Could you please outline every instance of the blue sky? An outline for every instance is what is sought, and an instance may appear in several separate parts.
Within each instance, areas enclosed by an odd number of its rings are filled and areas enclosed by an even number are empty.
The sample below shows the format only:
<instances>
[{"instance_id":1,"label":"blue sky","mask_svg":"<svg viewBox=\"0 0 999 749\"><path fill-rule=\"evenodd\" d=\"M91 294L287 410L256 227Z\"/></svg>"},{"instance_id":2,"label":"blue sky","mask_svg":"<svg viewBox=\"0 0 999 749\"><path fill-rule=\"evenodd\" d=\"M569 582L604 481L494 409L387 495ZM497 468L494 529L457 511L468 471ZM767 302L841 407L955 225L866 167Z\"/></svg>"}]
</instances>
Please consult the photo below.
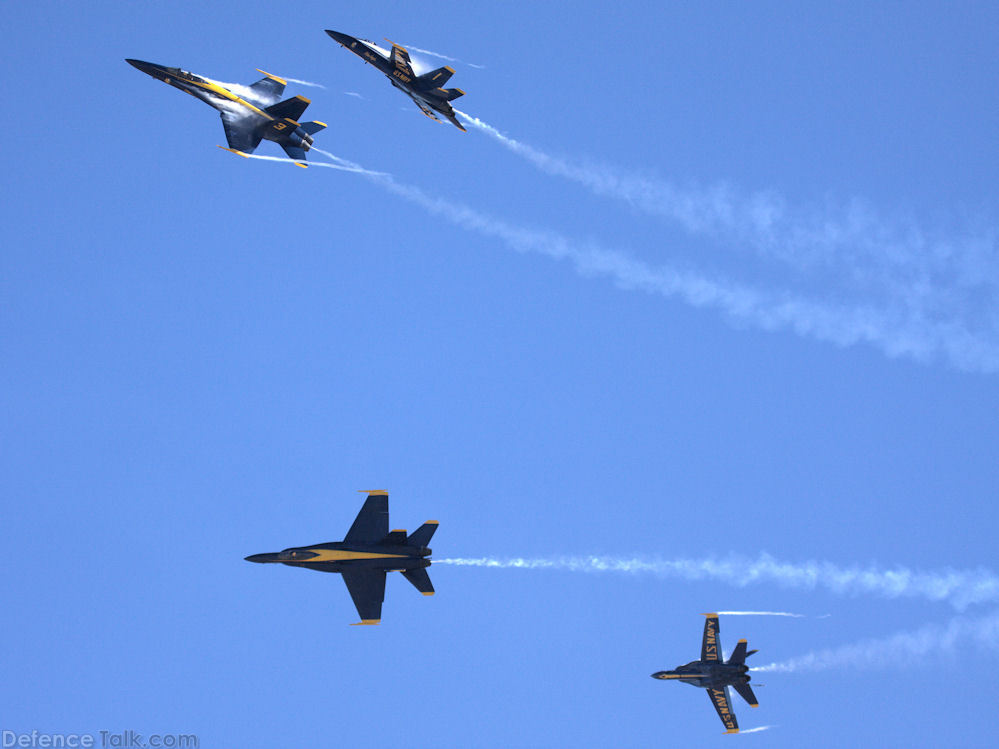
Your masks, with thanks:
<instances>
[{"instance_id":1,"label":"blue sky","mask_svg":"<svg viewBox=\"0 0 999 749\"><path fill-rule=\"evenodd\" d=\"M769 746L990 746L998 642L996 533L999 480L999 207L997 7L986 3L576 3L438 3L403 6L245 3L36 4L6 8L5 111L8 120L0 260L0 489L7 570L0 583L0 729L12 731L198 733L202 746L616 746L765 742ZM339 578L246 564L244 555L341 538L369 487L390 490L393 529L439 519L434 558L601 558L687 564L671 574L432 566L436 597L422 598L399 576L390 577L381 626L362 628ZM306 117L328 122L316 145L394 180L236 158L214 147L225 139L214 111L126 65L127 56L180 67L221 81L254 82L259 68L326 87L288 86L313 100ZM777 610L807 617L721 617L723 644L747 636L756 662L790 669L758 675L760 708L735 705L743 729L772 725L765 733L726 737L704 694L648 676L696 657L704 610ZM518 143L430 122L401 93L322 33L325 27L454 56L460 108ZM763 561L788 566L751 581L729 572L695 579L690 566ZM815 585L788 582L812 562ZM867 583L842 582L860 569Z\"/></svg>"}]
</instances>

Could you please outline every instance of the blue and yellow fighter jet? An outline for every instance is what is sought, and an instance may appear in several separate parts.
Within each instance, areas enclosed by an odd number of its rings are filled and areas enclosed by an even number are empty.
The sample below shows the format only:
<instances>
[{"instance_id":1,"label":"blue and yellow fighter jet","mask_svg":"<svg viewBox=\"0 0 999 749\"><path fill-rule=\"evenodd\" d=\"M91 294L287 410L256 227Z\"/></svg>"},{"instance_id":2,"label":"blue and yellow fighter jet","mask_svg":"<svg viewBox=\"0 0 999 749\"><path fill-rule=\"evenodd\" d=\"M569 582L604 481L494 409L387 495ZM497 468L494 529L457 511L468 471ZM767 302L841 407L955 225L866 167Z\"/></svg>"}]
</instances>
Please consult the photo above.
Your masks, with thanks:
<instances>
[{"instance_id":1,"label":"blue and yellow fighter jet","mask_svg":"<svg viewBox=\"0 0 999 749\"><path fill-rule=\"evenodd\" d=\"M456 88L446 89L441 88L455 72L453 68L446 66L418 75L414 72L408 52L404 47L389 41L392 46L391 52L368 40L356 38L336 31L326 30L327 34L338 43L381 71L395 87L407 94L426 116L439 122L435 112L441 114L462 131L467 131L456 117L450 101L464 95L464 91Z\"/></svg>"},{"instance_id":2,"label":"blue and yellow fighter jet","mask_svg":"<svg viewBox=\"0 0 999 749\"><path fill-rule=\"evenodd\" d=\"M315 121L302 123L298 121L310 103L310 99L300 96L280 101L287 81L262 71L265 77L252 85L235 87L238 93L219 82L199 76L175 67L168 67L133 59L125 59L130 65L151 76L190 94L220 111L229 148L223 148L244 157L254 151L263 138L279 144L290 158L303 162L313 142L312 136L326 127L325 123Z\"/></svg>"},{"instance_id":3,"label":"blue and yellow fighter jet","mask_svg":"<svg viewBox=\"0 0 999 749\"><path fill-rule=\"evenodd\" d=\"M703 614L706 618L703 635L700 660L690 662L670 671L659 671L652 674L652 678L666 680L678 680L684 683L707 689L710 698L728 733L739 733L738 723L730 705L728 686L732 686L751 707L758 707L758 703L749 683L750 679L744 660L758 650L747 651L747 640L740 639L728 661L723 661L719 636L719 621L717 613Z\"/></svg>"},{"instance_id":4,"label":"blue and yellow fighter jet","mask_svg":"<svg viewBox=\"0 0 999 749\"><path fill-rule=\"evenodd\" d=\"M432 564L428 558L433 552L427 546L438 526L438 521L430 519L408 537L406 530L388 530L388 493L380 490L368 490L366 500L343 541L289 548L277 553L256 554L246 557L247 561L262 563L281 563L285 565L341 574L361 619L357 624L374 625L380 622L387 572L397 570L425 596L434 595L434 589L426 569Z\"/></svg>"}]
</instances>

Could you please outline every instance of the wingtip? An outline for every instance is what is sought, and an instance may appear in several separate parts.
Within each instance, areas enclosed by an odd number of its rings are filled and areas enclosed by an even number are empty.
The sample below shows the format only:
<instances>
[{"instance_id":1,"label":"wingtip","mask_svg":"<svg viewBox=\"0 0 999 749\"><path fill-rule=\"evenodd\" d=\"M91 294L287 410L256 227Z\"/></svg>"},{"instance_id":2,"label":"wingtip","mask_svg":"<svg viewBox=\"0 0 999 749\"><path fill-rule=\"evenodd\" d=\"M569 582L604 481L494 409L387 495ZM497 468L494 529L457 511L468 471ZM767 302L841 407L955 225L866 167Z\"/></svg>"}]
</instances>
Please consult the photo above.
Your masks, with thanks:
<instances>
[{"instance_id":1,"label":"wingtip","mask_svg":"<svg viewBox=\"0 0 999 749\"><path fill-rule=\"evenodd\" d=\"M718 617L718 615L715 611L711 613L703 613L700 615L707 617Z\"/></svg>"},{"instance_id":2,"label":"wingtip","mask_svg":"<svg viewBox=\"0 0 999 749\"><path fill-rule=\"evenodd\" d=\"M734 728L736 729L730 729L726 730L725 734L731 734L735 733L735 734L739 733L739 728Z\"/></svg>"},{"instance_id":3,"label":"wingtip","mask_svg":"<svg viewBox=\"0 0 999 749\"><path fill-rule=\"evenodd\" d=\"M287 80L274 75L267 72L258 68L257 71L262 74L266 77L275 81L283 85L287 85Z\"/></svg>"},{"instance_id":4,"label":"wingtip","mask_svg":"<svg viewBox=\"0 0 999 749\"><path fill-rule=\"evenodd\" d=\"M439 525L439 521L435 520L428 520L423 524L428 525Z\"/></svg>"},{"instance_id":5,"label":"wingtip","mask_svg":"<svg viewBox=\"0 0 999 749\"><path fill-rule=\"evenodd\" d=\"M358 490L358 493L365 493L370 496L375 495L388 495L388 492L385 490Z\"/></svg>"},{"instance_id":6,"label":"wingtip","mask_svg":"<svg viewBox=\"0 0 999 749\"><path fill-rule=\"evenodd\" d=\"M363 620L359 622L353 623L350 625L353 626L377 625L380 624L380 619L374 619L372 620Z\"/></svg>"},{"instance_id":7,"label":"wingtip","mask_svg":"<svg viewBox=\"0 0 999 749\"><path fill-rule=\"evenodd\" d=\"M435 595L435 591L430 591L428 592L422 592L422 595L427 596L431 596Z\"/></svg>"},{"instance_id":8,"label":"wingtip","mask_svg":"<svg viewBox=\"0 0 999 749\"><path fill-rule=\"evenodd\" d=\"M249 155L241 151L235 149L224 147L217 145L221 149L243 157L245 158L249 158Z\"/></svg>"}]
</instances>

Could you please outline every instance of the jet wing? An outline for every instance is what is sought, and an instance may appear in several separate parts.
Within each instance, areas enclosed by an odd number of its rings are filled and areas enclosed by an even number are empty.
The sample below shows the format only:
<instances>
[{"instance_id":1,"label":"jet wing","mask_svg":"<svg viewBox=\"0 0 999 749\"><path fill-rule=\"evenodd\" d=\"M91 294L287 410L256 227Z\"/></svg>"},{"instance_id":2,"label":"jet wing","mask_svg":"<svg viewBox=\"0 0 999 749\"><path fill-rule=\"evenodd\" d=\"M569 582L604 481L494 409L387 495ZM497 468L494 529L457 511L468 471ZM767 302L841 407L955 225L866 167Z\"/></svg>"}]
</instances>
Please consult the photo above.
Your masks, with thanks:
<instances>
[{"instance_id":1,"label":"jet wing","mask_svg":"<svg viewBox=\"0 0 999 749\"><path fill-rule=\"evenodd\" d=\"M376 492L372 491L369 495L344 539L344 543L363 544L377 544L388 535L388 492Z\"/></svg>"},{"instance_id":2,"label":"jet wing","mask_svg":"<svg viewBox=\"0 0 999 749\"><path fill-rule=\"evenodd\" d=\"M736 718L731 708L727 687L723 687L718 689L712 687L707 689L710 698L721 720L725 726L728 733L737 733L739 729Z\"/></svg>"},{"instance_id":3,"label":"jet wing","mask_svg":"<svg viewBox=\"0 0 999 749\"><path fill-rule=\"evenodd\" d=\"M245 153L252 153L260 143L262 137L257 135L249 119L235 116L229 112L223 111L220 115L222 120L228 144L231 149Z\"/></svg>"},{"instance_id":4,"label":"jet wing","mask_svg":"<svg viewBox=\"0 0 999 749\"><path fill-rule=\"evenodd\" d=\"M249 86L257 100L267 105L273 104L280 100L286 84L285 80L267 73L264 70L256 69L265 75L264 78Z\"/></svg>"},{"instance_id":5,"label":"jet wing","mask_svg":"<svg viewBox=\"0 0 999 749\"><path fill-rule=\"evenodd\" d=\"M392 42L393 47L390 57L390 63L400 72L409 78L402 79L408 83L415 79L416 77L411 65L410 57L406 49Z\"/></svg>"},{"instance_id":6,"label":"jet wing","mask_svg":"<svg viewBox=\"0 0 999 749\"><path fill-rule=\"evenodd\" d=\"M386 571L378 569L359 569L343 572L342 576L362 621L357 624L378 624L380 620L386 580Z\"/></svg>"},{"instance_id":7,"label":"jet wing","mask_svg":"<svg viewBox=\"0 0 999 749\"><path fill-rule=\"evenodd\" d=\"M705 614L706 618L702 640L701 661L710 661L721 662L721 651L719 639L719 619L717 614Z\"/></svg>"},{"instance_id":8,"label":"jet wing","mask_svg":"<svg viewBox=\"0 0 999 749\"><path fill-rule=\"evenodd\" d=\"M425 115L439 122L440 121L433 109L428 106L418 98L414 96L411 96L412 99Z\"/></svg>"}]
</instances>

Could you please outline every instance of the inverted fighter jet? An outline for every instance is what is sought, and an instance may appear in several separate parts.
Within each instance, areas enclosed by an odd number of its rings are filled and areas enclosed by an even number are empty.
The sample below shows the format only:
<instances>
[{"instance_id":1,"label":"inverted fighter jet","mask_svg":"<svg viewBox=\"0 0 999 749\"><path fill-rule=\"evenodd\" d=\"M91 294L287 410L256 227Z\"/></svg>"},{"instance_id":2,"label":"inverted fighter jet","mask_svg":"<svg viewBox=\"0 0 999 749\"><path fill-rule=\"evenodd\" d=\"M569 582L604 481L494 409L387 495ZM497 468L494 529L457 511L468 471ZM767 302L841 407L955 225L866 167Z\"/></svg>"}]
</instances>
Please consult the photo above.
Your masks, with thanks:
<instances>
[{"instance_id":1,"label":"inverted fighter jet","mask_svg":"<svg viewBox=\"0 0 999 749\"><path fill-rule=\"evenodd\" d=\"M702 641L701 658L669 671L659 671L652 674L652 678L667 680L678 680L684 683L707 689L710 698L728 733L739 733L738 724L730 703L728 686L732 686L751 707L758 707L758 703L749 683L748 666L744 664L746 657L759 651L753 650L747 652L747 640L740 639L728 661L722 662L718 613L703 614L706 618Z\"/></svg>"},{"instance_id":2,"label":"inverted fighter jet","mask_svg":"<svg viewBox=\"0 0 999 749\"><path fill-rule=\"evenodd\" d=\"M282 552L257 554L246 557L247 561L262 563L277 563L321 571L341 573L361 620L358 625L377 625L380 621L387 572L397 570L425 596L434 595L434 589L426 569L432 564L428 558L433 551L427 546L438 526L438 521L430 519L408 537L406 530L388 530L388 494L383 490L366 491L368 497L342 542L331 542L286 549Z\"/></svg>"},{"instance_id":3,"label":"inverted fighter jet","mask_svg":"<svg viewBox=\"0 0 999 749\"><path fill-rule=\"evenodd\" d=\"M453 68L445 66L418 76L413 70L408 52L405 48L387 40L392 46L391 52L368 40L360 39L333 30L326 30L327 34L340 44L374 66L389 78L391 83L412 98L424 114L435 120L440 121L435 112L441 114L462 131L467 131L456 117L449 102L463 95L464 91L456 88L448 89L441 88L455 72Z\"/></svg>"},{"instance_id":4,"label":"inverted fighter jet","mask_svg":"<svg viewBox=\"0 0 999 749\"><path fill-rule=\"evenodd\" d=\"M128 63L151 76L190 94L220 111L229 148L225 149L242 156L252 153L263 139L274 141L282 147L289 157L303 162L313 142L312 136L326 127L325 123L315 121L302 123L298 122L311 101L301 95L280 102L287 81L262 71L264 78L248 87L241 86L238 93L213 80L204 78L175 67L169 67L127 58Z\"/></svg>"}]
</instances>

